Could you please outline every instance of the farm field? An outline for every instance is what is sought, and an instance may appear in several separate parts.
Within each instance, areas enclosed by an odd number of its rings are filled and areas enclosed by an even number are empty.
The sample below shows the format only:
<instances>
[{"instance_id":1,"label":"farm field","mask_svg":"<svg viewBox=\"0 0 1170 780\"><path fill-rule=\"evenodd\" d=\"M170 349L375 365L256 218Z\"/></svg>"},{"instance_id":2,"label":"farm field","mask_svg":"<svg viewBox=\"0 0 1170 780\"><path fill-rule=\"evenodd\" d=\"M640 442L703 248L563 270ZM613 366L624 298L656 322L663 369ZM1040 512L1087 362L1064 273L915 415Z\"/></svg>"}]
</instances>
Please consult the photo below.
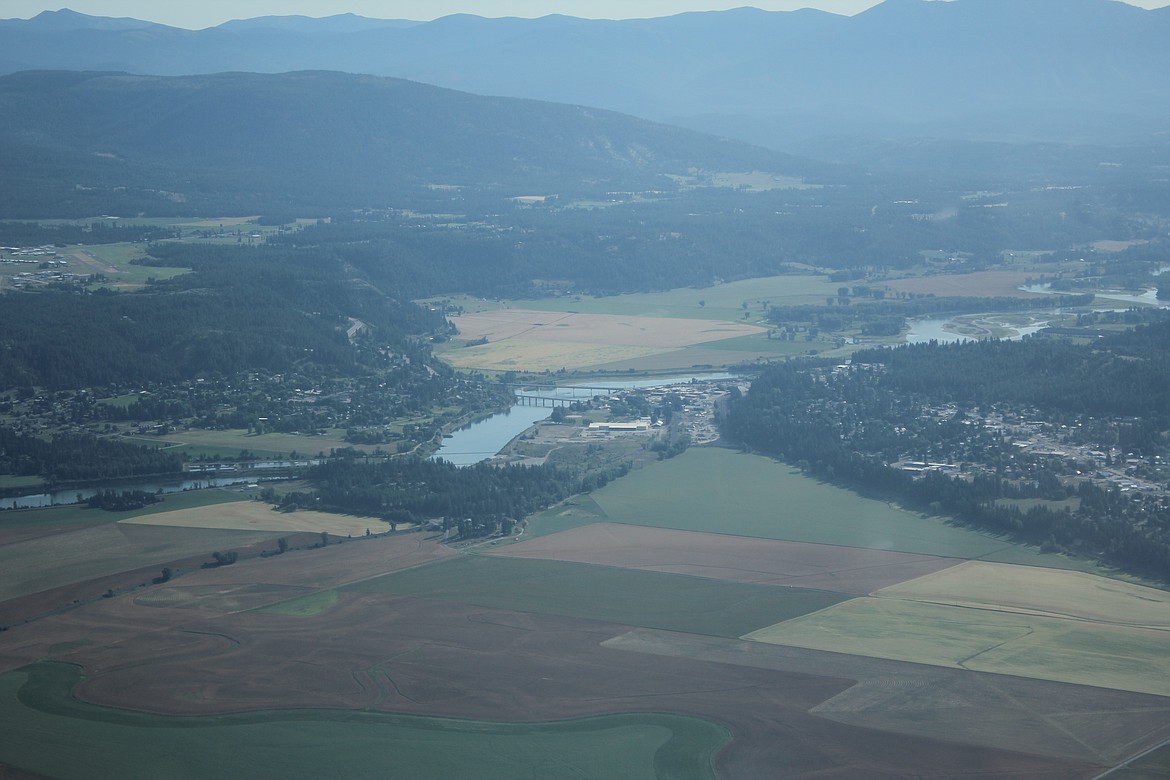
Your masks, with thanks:
<instances>
[{"instance_id":1,"label":"farm field","mask_svg":"<svg viewBox=\"0 0 1170 780\"><path fill-rule=\"evenodd\" d=\"M120 518L126 519L185 508L209 506L221 503L240 501L241 495L237 491L225 489L206 489L170 494L161 502L139 509L113 515L81 504L57 506L34 510L12 510L0 512L0 547L21 541L72 532L84 527L111 523Z\"/></svg>"},{"instance_id":2,"label":"farm field","mask_svg":"<svg viewBox=\"0 0 1170 780\"><path fill-rule=\"evenodd\" d=\"M443 359L457 367L490 370L519 370L534 371L589 368L611 363L636 360L675 352L683 348L751 335L763 335L766 329L744 323L648 316L580 313L556 313L514 308L468 314L452 318L467 346L452 346L442 353Z\"/></svg>"},{"instance_id":3,"label":"farm field","mask_svg":"<svg viewBox=\"0 0 1170 780\"><path fill-rule=\"evenodd\" d=\"M1115 780L1162 780L1170 775L1170 745L1166 745L1155 751L1134 761L1123 768L1108 775Z\"/></svg>"},{"instance_id":4,"label":"farm field","mask_svg":"<svg viewBox=\"0 0 1170 780\"><path fill-rule=\"evenodd\" d=\"M1170 738L1170 698L1145 678L1170 679L1148 636L1166 632L1101 623L1116 604L1141 603L1141 625L1162 626L1162 593L1073 571L992 564L991 560L1078 565L815 482L774 461L715 448L694 448L532 518L520 539L456 550L421 532L352 539L202 570L212 545L171 581L134 587L0 632L0 721L22 740L0 740L0 765L67 780L111 776L206 776L262 754L268 764L249 775L315 779L333 772L394 778L629 777L694 778L954 776L956 766L969 778L1035 777L1090 778ZM144 513L132 522L85 524L42 543L98 532L137 534L155 556L192 534L251 534L272 550L279 534L142 524L220 516L240 524L285 517L232 491L199 491L167 497L168 512ZM944 624L929 615L943 663L758 641L757 633L841 615L846 628L874 632L913 631L916 610L950 610ZM948 660L1010 633L1020 621L1072 623L1064 634L1041 628L1035 640L980 672ZM1087 673L1089 646L1101 646L1115 660L1084 685L1028 677L1030 664L1054 663ZM847 610L869 602L906 607L873 620ZM1000 616L1005 624L963 632L973 613ZM201 496L215 493L233 501L200 509ZM313 533L288 534L302 548ZM1146 683L1125 688L1117 674Z\"/></svg>"},{"instance_id":5,"label":"farm field","mask_svg":"<svg viewBox=\"0 0 1170 780\"><path fill-rule=\"evenodd\" d=\"M764 642L1003 674L1170 696L1170 656L1166 655L1167 631L988 609L977 609L885 598L859 598L818 613L747 634L745 638Z\"/></svg>"},{"instance_id":6,"label":"farm field","mask_svg":"<svg viewBox=\"0 0 1170 780\"><path fill-rule=\"evenodd\" d=\"M955 559L855 548L782 541L607 523L596 523L533 539L495 551L498 556L566 561L681 574L739 582L800 587L860 595L931 572L958 565Z\"/></svg>"},{"instance_id":7,"label":"farm field","mask_svg":"<svg viewBox=\"0 0 1170 780\"><path fill-rule=\"evenodd\" d=\"M38 707L37 723L71 737L59 748L64 756L79 756L91 743L96 723L168 725L166 714L215 717L216 725L250 724L242 731L199 732L199 720L184 718L185 729L158 729L161 740L176 732L195 741L177 743L176 751L204 747L194 767L209 753L230 765L271 737L287 754L275 760L287 777L318 777L318 757L294 758L321 750L308 728L352 749L355 768L384 755L356 729L349 740L331 722L359 723L380 713L397 713L383 733L388 740L420 724L409 716L440 717L441 734L419 738L450 761L436 777L481 777L484 762L501 776L582 777L709 777L712 753L717 777L822 776L828 769L851 776L878 776L894 767L911 767L921 775L942 777L962 765L968 777L1037 776L1091 777L1102 765L1088 750L1059 744L1041 751L1009 749L834 721L809 712L854 687L839 656L795 649L807 671L785 670L751 652L730 663L606 646L630 627L586 619L345 588L333 605L312 614L273 614L271 609L237 613L144 603L144 594L117 598L36 624L40 642L32 647L9 632L0 636L0 657L52 658L85 670L73 693L83 703L102 706L63 720L38 720L43 715L60 715L41 689L26 689L14 716L26 723ZM510 723L549 723L569 728L562 741L536 739L513 748L505 737ZM1097 707L1150 706L1149 699L1088 697L1069 694L1059 706L1091 720ZM256 562L254 576L270 564L286 566L330 552L409 541L401 536ZM141 736L140 729L100 731L107 745L98 753L116 763ZM599 747L578 719L607 716L595 723L623 743L597 764ZM406 747L401 763L386 764L381 777L425 778ZM682 718L665 725L678 737L681 724L699 720L680 742L690 753L673 754L660 714ZM16 745L0 744L0 761L43 772ZM773 652L767 645L668 631L677 641L718 642ZM34 671L27 668L2 677L6 697ZM1035 705L1030 681L1007 681L1010 691ZM242 581L240 566L205 573ZM546 765L546 743L563 758L558 765ZM480 743L473 736L491 731L502 738ZM401 572L445 569L444 563ZM282 734L296 735L300 744L283 742ZM646 772L648 753L653 755L653 775ZM715 752L728 732L733 738Z\"/></svg>"},{"instance_id":8,"label":"farm field","mask_svg":"<svg viewBox=\"0 0 1170 780\"><path fill-rule=\"evenodd\" d=\"M532 517L529 531L537 537L597 521L881 550L964 559L976 559L1096 571L1089 563L1017 545L1001 538L946 524L941 518L932 518L810 479L789 466L764 457L718 448L692 448L678 457L632 473L583 498L577 498Z\"/></svg>"},{"instance_id":9,"label":"farm field","mask_svg":"<svg viewBox=\"0 0 1170 780\"><path fill-rule=\"evenodd\" d=\"M707 765L707 773L694 771L678 777L712 778L711 757L728 736L722 728L699 720L668 715L612 716L543 724L488 723L325 710L185 718L171 725L166 718L138 715L78 704L68 699L73 668L37 668L0 675L0 720L9 748L0 750L3 759L61 780L83 780L96 777L145 778L194 778L223 775L226 756L246 756L249 778L407 777L419 780L472 777L466 768L474 765L476 778L512 780L518 766L528 766L534 775L544 778L631 778L654 777L656 759L689 767ZM38 739L44 733L70 733L69 744L54 752L37 749ZM36 689L37 706L27 706L16 696L22 687ZM124 760L128 745L135 745L133 767ZM593 771L583 775L578 768L587 766Z\"/></svg>"},{"instance_id":10,"label":"farm field","mask_svg":"<svg viewBox=\"0 0 1170 780\"><path fill-rule=\"evenodd\" d=\"M776 588L690 576L545 560L526 560L489 556L462 556L437 565L391 574L352 585L347 590L415 596L487 607L595 620L715 636L739 636L742 626L759 626L775 614L802 615L840 602L845 597L828 591L793 588ZM637 599L627 597L636 592Z\"/></svg>"},{"instance_id":11,"label":"farm field","mask_svg":"<svg viewBox=\"0 0 1170 780\"><path fill-rule=\"evenodd\" d=\"M283 458L295 451L299 457L313 458L319 453L327 453L331 448L350 447L363 451L374 450L373 446L351 445L343 440L344 432L336 432L336 436L313 436L277 433L251 434L245 429L226 429L222 430L193 430L172 432L161 438L154 437L130 440L155 446L180 447L193 456L206 455L210 457L234 458L244 450L261 457Z\"/></svg>"},{"instance_id":12,"label":"farm field","mask_svg":"<svg viewBox=\"0 0 1170 780\"><path fill-rule=\"evenodd\" d=\"M1170 630L1170 592L1077 572L1060 572L1042 568L971 561L949 569L906 581L878 590L874 596L979 609L991 609L1050 617L1061 617L1101 623Z\"/></svg>"},{"instance_id":13,"label":"farm field","mask_svg":"<svg viewBox=\"0 0 1170 780\"><path fill-rule=\"evenodd\" d=\"M24 596L64 585L197 555L210 556L211 551L246 546L275 536L274 532L189 528L171 528L108 522L67 533L31 539L0 546L0 569L5 575L0 581L0 601Z\"/></svg>"},{"instance_id":14,"label":"farm field","mask_svg":"<svg viewBox=\"0 0 1170 780\"><path fill-rule=\"evenodd\" d=\"M261 502L247 500L204 507L184 509L151 514L121 521L122 524L168 527L270 532L325 532L338 536L360 536L369 533L382 533L390 530L389 524L379 519L304 510L287 513L274 511L270 505Z\"/></svg>"},{"instance_id":15,"label":"farm field","mask_svg":"<svg viewBox=\"0 0 1170 780\"><path fill-rule=\"evenodd\" d=\"M1027 279L1038 275L1037 271L1019 271L995 270L963 274L941 274L887 281L886 285L895 291L917 294L944 296L1013 297L1033 298L1041 294L1021 291L1020 287L1025 284Z\"/></svg>"},{"instance_id":16,"label":"farm field","mask_svg":"<svg viewBox=\"0 0 1170 780\"><path fill-rule=\"evenodd\" d=\"M661 292L628 294L600 297L574 295L537 299L514 300L504 306L497 302L463 296L447 298L454 305L461 306L467 314L511 307L536 311L660 318L664 317L747 322L743 313L762 314L764 300L776 306L810 304L823 305L826 297L835 296L839 284L831 282L823 275L800 275L794 274L731 282L705 288L680 288Z\"/></svg>"},{"instance_id":17,"label":"farm field","mask_svg":"<svg viewBox=\"0 0 1170 780\"><path fill-rule=\"evenodd\" d=\"M605 641L605 647L641 654L771 670L778 673L850 678L854 684L811 709L809 713L833 722L881 730L896 742L904 735L1019 752L1078 759L1104 766L1116 765L1161 742L1170 731L1170 699L1164 697L885 659L755 642L637 629Z\"/></svg>"}]
</instances>

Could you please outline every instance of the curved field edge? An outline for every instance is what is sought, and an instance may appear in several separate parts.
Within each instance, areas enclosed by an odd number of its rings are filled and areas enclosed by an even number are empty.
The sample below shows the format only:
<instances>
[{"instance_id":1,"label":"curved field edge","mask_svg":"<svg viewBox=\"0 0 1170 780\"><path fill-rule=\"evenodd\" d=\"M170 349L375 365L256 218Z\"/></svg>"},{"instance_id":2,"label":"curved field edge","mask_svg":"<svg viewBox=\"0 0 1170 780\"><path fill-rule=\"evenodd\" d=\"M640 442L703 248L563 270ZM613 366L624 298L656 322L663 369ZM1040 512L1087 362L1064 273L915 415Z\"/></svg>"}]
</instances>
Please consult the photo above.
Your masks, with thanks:
<instances>
[{"instance_id":1,"label":"curved field edge","mask_svg":"<svg viewBox=\"0 0 1170 780\"><path fill-rule=\"evenodd\" d=\"M201 778L231 774L231 767L246 767L251 778L314 778L326 776L404 778L415 780L461 778L511 780L516 777L621 779L653 777L659 780L715 780L714 758L732 737L722 725L696 718L662 713L632 713L536 723L502 723L361 711L333 710L274 710L212 716L165 716L98 706L75 699L71 691L84 679L78 666L45 661L0 676L0 726L7 737L0 744L0 762L60 780L117 776L123 778ZM22 745L41 743L46 733L59 735L57 750L22 752Z\"/></svg>"}]
</instances>

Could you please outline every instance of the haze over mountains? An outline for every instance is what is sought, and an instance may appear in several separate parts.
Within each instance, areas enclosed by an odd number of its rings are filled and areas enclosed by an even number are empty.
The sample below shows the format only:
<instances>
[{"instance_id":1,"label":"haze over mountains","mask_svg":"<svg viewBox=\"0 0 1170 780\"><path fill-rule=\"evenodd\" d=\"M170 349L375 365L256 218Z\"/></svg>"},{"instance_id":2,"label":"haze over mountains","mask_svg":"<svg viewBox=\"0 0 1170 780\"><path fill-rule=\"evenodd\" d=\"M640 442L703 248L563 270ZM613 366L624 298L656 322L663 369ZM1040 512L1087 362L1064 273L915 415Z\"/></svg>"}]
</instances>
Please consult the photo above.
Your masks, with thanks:
<instances>
[{"instance_id":1,"label":"haze over mountains","mask_svg":"<svg viewBox=\"0 0 1170 780\"><path fill-rule=\"evenodd\" d=\"M769 171L800 175L823 168L771 150L607 111L538 101L485 97L397 79L318 71L272 74L233 73L178 77L39 71L0 76L0 205L8 218L48 214L80 216L111 211L187 212L232 207L247 211L278 206L313 210L386 204L408 192L416 203L442 197L443 187L491 191L495 198L546 194L599 196L609 191L673 188L672 178L697 169L712 171Z\"/></svg>"},{"instance_id":2,"label":"haze over mountains","mask_svg":"<svg viewBox=\"0 0 1170 780\"><path fill-rule=\"evenodd\" d=\"M1106 143L1164 141L1170 118L1170 8L1145 10L1113 0L889 0L852 18L818 11L768 12L747 8L643 20L609 21L550 16L539 19L487 19L460 14L424 23L343 16L327 18L267 17L192 31L124 19L104 19L63 11L0 23L0 72L34 69L100 70L163 75L203 74L228 71L275 72L322 69L398 77L480 94L530 98L604 108L790 150L839 155L850 144L826 142L826 137L935 137L951 139Z\"/></svg>"}]
</instances>

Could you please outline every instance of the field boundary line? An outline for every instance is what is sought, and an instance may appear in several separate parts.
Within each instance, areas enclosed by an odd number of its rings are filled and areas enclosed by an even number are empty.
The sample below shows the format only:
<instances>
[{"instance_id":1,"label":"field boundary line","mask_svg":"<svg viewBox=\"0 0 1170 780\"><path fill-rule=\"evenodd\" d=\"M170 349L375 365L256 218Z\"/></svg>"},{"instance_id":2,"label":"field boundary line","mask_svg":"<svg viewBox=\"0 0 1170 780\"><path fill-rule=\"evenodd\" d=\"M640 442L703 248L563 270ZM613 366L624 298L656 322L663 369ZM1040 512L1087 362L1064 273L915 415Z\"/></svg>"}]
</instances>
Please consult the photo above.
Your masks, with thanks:
<instances>
[{"instance_id":1,"label":"field boundary line","mask_svg":"<svg viewBox=\"0 0 1170 780\"><path fill-rule=\"evenodd\" d=\"M1170 746L1170 739L1167 739L1127 759L1123 762L1094 777L1092 780L1100 780L1128 767L1133 763L1165 747Z\"/></svg>"}]
</instances>

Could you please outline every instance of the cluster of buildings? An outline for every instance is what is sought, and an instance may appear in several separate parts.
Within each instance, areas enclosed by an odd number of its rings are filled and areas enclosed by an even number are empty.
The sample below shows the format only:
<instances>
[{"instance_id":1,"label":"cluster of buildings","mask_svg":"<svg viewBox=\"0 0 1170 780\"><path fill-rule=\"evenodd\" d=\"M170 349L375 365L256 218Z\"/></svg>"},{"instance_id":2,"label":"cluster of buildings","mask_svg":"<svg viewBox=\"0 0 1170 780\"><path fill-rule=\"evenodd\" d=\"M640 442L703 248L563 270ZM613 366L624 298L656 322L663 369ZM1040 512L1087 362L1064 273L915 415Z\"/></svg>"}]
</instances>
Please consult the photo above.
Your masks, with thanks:
<instances>
[{"instance_id":1,"label":"cluster of buildings","mask_svg":"<svg viewBox=\"0 0 1170 780\"><path fill-rule=\"evenodd\" d=\"M1054 423L1037 419L1023 412L990 411L982 414L967 412L968 422L1009 442L1017 455L1012 459L1053 465L1062 476L1075 482L1087 480L1107 489L1117 488L1122 493L1135 492L1165 495L1170 493L1167 477L1170 467L1160 455L1142 455L1114 446L1105 446L1083 430L1090 422ZM900 469L915 473L934 471L958 473L962 468L956 463L905 460L895 464ZM959 410L954 404L927 410L929 416L941 421L951 419ZM970 471L991 470L986 464L971 463Z\"/></svg>"},{"instance_id":2,"label":"cluster of buildings","mask_svg":"<svg viewBox=\"0 0 1170 780\"><path fill-rule=\"evenodd\" d=\"M13 266L34 266L39 270L33 271L22 271L9 276L11 288L22 289L54 283L81 283L88 280L88 276L69 273L63 270L69 264L52 244L38 247L0 247L0 265Z\"/></svg>"}]
</instances>

